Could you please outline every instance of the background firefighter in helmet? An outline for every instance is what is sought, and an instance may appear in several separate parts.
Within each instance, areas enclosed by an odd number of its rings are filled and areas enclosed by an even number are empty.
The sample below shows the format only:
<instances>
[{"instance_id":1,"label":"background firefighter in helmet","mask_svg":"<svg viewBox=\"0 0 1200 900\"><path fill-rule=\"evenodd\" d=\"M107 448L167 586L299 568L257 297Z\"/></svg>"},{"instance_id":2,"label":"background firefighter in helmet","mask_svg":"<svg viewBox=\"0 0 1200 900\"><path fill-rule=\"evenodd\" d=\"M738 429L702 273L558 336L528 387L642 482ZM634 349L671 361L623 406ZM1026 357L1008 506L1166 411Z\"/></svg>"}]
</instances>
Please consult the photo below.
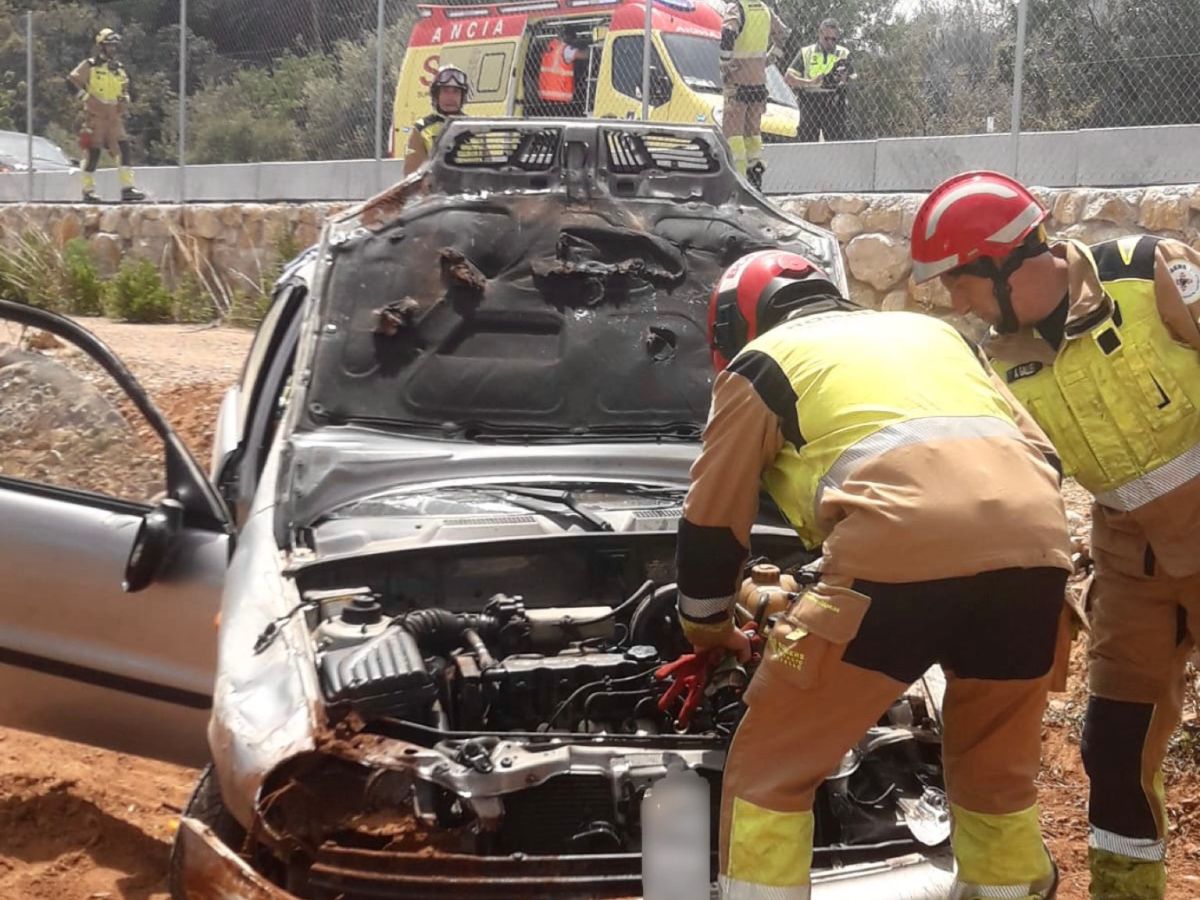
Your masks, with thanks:
<instances>
[{"instance_id":1,"label":"background firefighter in helmet","mask_svg":"<svg viewBox=\"0 0 1200 900\"><path fill-rule=\"evenodd\" d=\"M701 452L693 466L677 548L680 621L697 652L721 646L746 659L749 639L730 619L762 486L809 546L824 546L822 580L795 600L769 632L765 656L746 693L747 712L732 743L724 774L720 843L721 895L729 900L809 897L815 789L894 700L935 661L946 667L944 756L958 873L953 898L1051 896L1057 872L1040 838L1034 779L1038 771L1042 717L1052 677L1064 671L1070 636L1063 598L1071 551L1055 456L1048 442L970 345L949 325L922 314L855 309L807 260L790 253L760 250L731 265L717 285L708 316L717 374Z\"/></svg>"},{"instance_id":2,"label":"background firefighter in helmet","mask_svg":"<svg viewBox=\"0 0 1200 900\"><path fill-rule=\"evenodd\" d=\"M720 46L720 55L724 86L724 97L722 129L731 147L738 171L749 178L756 187L761 187L763 170L761 122L768 97L766 74L772 45L782 45L789 31L763 0L730 0L725 7Z\"/></svg>"},{"instance_id":3,"label":"background firefighter in helmet","mask_svg":"<svg viewBox=\"0 0 1200 900\"><path fill-rule=\"evenodd\" d=\"M430 157L434 145L448 118L463 115L463 107L469 92L468 75L461 69L451 65L443 65L437 72L430 87L430 96L434 112L414 123L408 144L404 167L405 176L414 171Z\"/></svg>"},{"instance_id":4,"label":"background firefighter in helmet","mask_svg":"<svg viewBox=\"0 0 1200 900\"><path fill-rule=\"evenodd\" d=\"M838 43L840 30L836 20L827 17L818 27L817 42L803 47L791 63L784 78L796 90L800 114L797 138L802 142L817 142L822 132L827 141L848 140L846 86L855 76L850 62L848 49Z\"/></svg>"},{"instance_id":5,"label":"background firefighter in helmet","mask_svg":"<svg viewBox=\"0 0 1200 900\"><path fill-rule=\"evenodd\" d=\"M1110 900L1158 900L1164 896L1167 823L1161 767L1170 736L1180 720L1185 666L1200 616L1200 267L1200 253L1178 241L1138 235L1088 246L1075 241L1047 244L1042 224L1048 213L1023 185L1004 175L980 171L950 178L931 193L915 217L912 244L916 280L942 279L958 312L970 310L995 326L986 348L996 369L1058 447L1067 472L1094 495L1092 545L1095 572L1087 603L1090 624L1089 695L1081 752L1091 784L1089 807L1089 856L1092 897Z\"/></svg>"},{"instance_id":6,"label":"background firefighter in helmet","mask_svg":"<svg viewBox=\"0 0 1200 900\"><path fill-rule=\"evenodd\" d=\"M580 89L586 82L586 66L590 56L590 46L569 27L565 27L550 41L542 55L538 75L538 104L533 114L541 116L559 116L582 117L585 113L585 99L580 96Z\"/></svg>"},{"instance_id":7,"label":"background firefighter in helmet","mask_svg":"<svg viewBox=\"0 0 1200 900\"><path fill-rule=\"evenodd\" d=\"M122 38L111 29L105 27L95 37L95 55L81 62L67 77L69 89L83 101L85 123L80 135L81 148L86 151L82 189L84 202L101 202L95 190L95 173L102 148L119 160L119 172L122 201L136 201L145 199L145 195L134 186L134 175L131 167L129 139L124 126L124 119L130 99L128 73L115 55Z\"/></svg>"}]
</instances>

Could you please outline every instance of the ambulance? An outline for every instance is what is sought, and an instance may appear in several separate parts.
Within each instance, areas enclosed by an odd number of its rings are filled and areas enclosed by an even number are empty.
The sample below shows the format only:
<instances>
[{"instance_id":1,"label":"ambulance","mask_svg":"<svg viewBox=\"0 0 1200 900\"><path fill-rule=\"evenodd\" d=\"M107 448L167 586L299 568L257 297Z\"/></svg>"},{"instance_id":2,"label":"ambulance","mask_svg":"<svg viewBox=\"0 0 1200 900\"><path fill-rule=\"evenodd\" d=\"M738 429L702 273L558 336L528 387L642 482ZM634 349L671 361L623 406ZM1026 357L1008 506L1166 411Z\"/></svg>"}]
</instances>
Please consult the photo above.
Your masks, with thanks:
<instances>
[{"instance_id":1,"label":"ambulance","mask_svg":"<svg viewBox=\"0 0 1200 900\"><path fill-rule=\"evenodd\" d=\"M566 31L590 49L586 61L576 66L576 116L641 119L645 2L652 2L652 26L649 119L654 122L721 125L723 93L719 56L721 0L518 0L511 2L445 6L421 5L398 77L389 145L393 157L404 154L413 123L431 111L428 88L439 66L452 63L467 72L472 86L465 113L482 117L530 117L551 114L538 98L538 78L542 57L551 42ZM768 71L769 102L762 126L765 140L788 140L796 135L799 114L796 98L774 65Z\"/></svg>"}]
</instances>

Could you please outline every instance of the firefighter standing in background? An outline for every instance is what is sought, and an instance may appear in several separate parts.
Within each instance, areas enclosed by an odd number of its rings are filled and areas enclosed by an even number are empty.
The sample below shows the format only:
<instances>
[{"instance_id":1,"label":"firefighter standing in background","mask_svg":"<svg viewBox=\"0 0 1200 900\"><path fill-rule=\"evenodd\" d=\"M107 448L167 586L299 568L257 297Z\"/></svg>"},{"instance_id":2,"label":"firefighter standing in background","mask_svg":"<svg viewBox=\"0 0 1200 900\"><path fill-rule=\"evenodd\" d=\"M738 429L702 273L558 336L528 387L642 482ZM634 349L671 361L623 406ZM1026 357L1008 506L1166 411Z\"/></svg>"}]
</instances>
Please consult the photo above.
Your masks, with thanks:
<instances>
[{"instance_id":1,"label":"firefighter standing in background","mask_svg":"<svg viewBox=\"0 0 1200 900\"><path fill-rule=\"evenodd\" d=\"M124 119L130 99L128 74L115 55L121 40L120 35L105 27L95 37L96 54L80 63L68 76L69 89L83 100L85 122L80 138L81 148L86 151L82 189L83 201L96 204L102 200L96 192L94 175L102 149L106 149L118 160L122 202L145 200L145 195L134 186L134 176L130 161L130 142L124 126Z\"/></svg>"},{"instance_id":2,"label":"firefighter standing in background","mask_svg":"<svg viewBox=\"0 0 1200 900\"><path fill-rule=\"evenodd\" d=\"M720 45L720 55L724 86L724 99L722 129L730 145L738 171L761 188L763 174L761 121L765 112L768 95L766 75L772 45L781 45L789 31L763 0L731 0L726 5Z\"/></svg>"},{"instance_id":3,"label":"firefighter standing in background","mask_svg":"<svg viewBox=\"0 0 1200 900\"><path fill-rule=\"evenodd\" d=\"M1070 633L1064 596L1071 549L1053 448L972 347L950 325L921 314L856 309L813 264L794 254L769 249L745 256L724 273L711 298L709 332L717 373L702 449L694 465L677 537L678 611L685 634L700 655L725 647L744 661L750 654L749 637L735 626L735 600L762 488L768 492L808 547L824 546L821 581L795 599L770 630L766 653L744 696L747 711L733 739L724 772L720 834L720 883L724 900L804 900L809 897L816 789L901 693L936 661L946 669L944 760L957 871L952 900L1052 897L1057 873L1040 837L1035 783L1040 761L1042 719L1051 682L1065 672Z\"/></svg>"},{"instance_id":4,"label":"firefighter standing in background","mask_svg":"<svg viewBox=\"0 0 1200 900\"><path fill-rule=\"evenodd\" d=\"M846 86L854 75L849 60L849 50L838 43L839 27L836 20L830 18L822 21L818 29L818 43L803 47L790 66L785 76L789 85L796 89L800 110L798 138L802 142L816 142L823 131L826 142L848 140L846 124L847 114Z\"/></svg>"},{"instance_id":5,"label":"firefighter standing in background","mask_svg":"<svg viewBox=\"0 0 1200 900\"><path fill-rule=\"evenodd\" d=\"M404 174L408 175L419 167L431 156L433 148L448 118L463 115L463 108L469 92L469 82L467 74L461 69L452 65L442 65L430 85L430 95L434 112L417 121L412 128L405 157Z\"/></svg>"},{"instance_id":6,"label":"firefighter standing in background","mask_svg":"<svg viewBox=\"0 0 1200 900\"><path fill-rule=\"evenodd\" d=\"M1093 494L1092 552L1096 573L1086 601L1090 623L1089 696L1080 748L1091 787L1088 807L1091 896L1100 900L1163 900L1168 826L1162 767L1169 741L1181 717L1187 659L1197 639L1200 607L1200 253L1181 241L1138 234L1089 246L1077 241L1047 243L1043 223L1049 214L1025 186L1004 174L968 171L937 186L918 211L911 234L915 281L942 280L958 313L972 311L995 327L985 347L996 369L1057 446L1068 474Z\"/></svg>"}]
</instances>

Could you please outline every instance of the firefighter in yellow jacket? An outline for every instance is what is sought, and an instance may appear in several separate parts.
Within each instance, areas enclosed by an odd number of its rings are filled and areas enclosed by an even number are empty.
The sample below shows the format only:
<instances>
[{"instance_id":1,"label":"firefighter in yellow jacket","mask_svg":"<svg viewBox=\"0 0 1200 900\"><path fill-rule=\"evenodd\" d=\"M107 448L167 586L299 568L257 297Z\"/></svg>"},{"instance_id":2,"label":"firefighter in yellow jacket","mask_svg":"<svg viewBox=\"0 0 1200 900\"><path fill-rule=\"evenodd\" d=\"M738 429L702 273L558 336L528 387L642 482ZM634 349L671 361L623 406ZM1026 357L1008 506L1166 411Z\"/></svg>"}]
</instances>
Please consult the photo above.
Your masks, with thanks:
<instances>
[{"instance_id":1,"label":"firefighter in yellow jacket","mask_svg":"<svg viewBox=\"0 0 1200 900\"><path fill-rule=\"evenodd\" d=\"M102 200L96 192L94 172L98 166L101 150L106 149L118 161L122 202L145 200L145 195L134 186L134 175L131 166L129 139L123 124L130 99L128 74L116 55L122 37L110 28L104 28L95 37L95 55L81 62L68 76L68 87L83 101L84 127L80 134L81 149L87 151L83 172L82 196L85 202L98 204Z\"/></svg>"},{"instance_id":2,"label":"firefighter in yellow jacket","mask_svg":"<svg viewBox=\"0 0 1200 900\"><path fill-rule=\"evenodd\" d=\"M414 123L409 138L403 173L407 175L417 170L432 154L433 148L448 118L464 115L463 108L469 93L469 80L465 71L453 65L443 65L438 70L430 86L430 95L433 112Z\"/></svg>"},{"instance_id":3,"label":"firefighter in yellow jacket","mask_svg":"<svg viewBox=\"0 0 1200 900\"><path fill-rule=\"evenodd\" d=\"M1168 742L1180 719L1185 661L1193 646L1200 607L1200 272L1200 254L1181 242L1141 234L1088 246L1075 241L1047 244L1042 224L1048 213L1023 185L999 173L975 172L952 177L932 192L915 218L912 244L917 281L941 277L958 311L973 311L995 326L986 348L994 366L1058 448L1066 471L1094 495L1092 545L1095 573L1087 604L1090 623L1089 696L1081 752L1091 784L1088 814L1092 897L1107 900L1161 900L1165 893L1167 820L1161 768Z\"/></svg>"},{"instance_id":4,"label":"firefighter in yellow jacket","mask_svg":"<svg viewBox=\"0 0 1200 900\"><path fill-rule=\"evenodd\" d=\"M748 638L734 626L735 597L762 486L809 547L823 546L822 580L795 600L770 631L766 653L744 698L748 708L731 746L724 774L720 835L720 883L725 900L803 900L810 895L814 791L902 692L936 662L946 669L944 760L957 868L953 899L1050 897L1057 871L1040 837L1034 780L1039 768L1041 724L1048 689L1069 644L1063 591L1072 562L1056 459L1045 437L987 368L981 356L951 326L921 314L853 308L807 259L779 251L758 251L732 264L716 287L709 319L717 375L701 452L694 464L677 545L679 620L698 653L721 646L747 658Z\"/></svg>"},{"instance_id":5,"label":"firefighter in yellow jacket","mask_svg":"<svg viewBox=\"0 0 1200 900\"><path fill-rule=\"evenodd\" d=\"M766 75L772 48L781 45L789 31L763 0L728 0L725 9L720 46L720 57L724 83L724 99L722 129L731 147L737 169L761 189L763 173L761 121L766 109L768 94Z\"/></svg>"}]
</instances>

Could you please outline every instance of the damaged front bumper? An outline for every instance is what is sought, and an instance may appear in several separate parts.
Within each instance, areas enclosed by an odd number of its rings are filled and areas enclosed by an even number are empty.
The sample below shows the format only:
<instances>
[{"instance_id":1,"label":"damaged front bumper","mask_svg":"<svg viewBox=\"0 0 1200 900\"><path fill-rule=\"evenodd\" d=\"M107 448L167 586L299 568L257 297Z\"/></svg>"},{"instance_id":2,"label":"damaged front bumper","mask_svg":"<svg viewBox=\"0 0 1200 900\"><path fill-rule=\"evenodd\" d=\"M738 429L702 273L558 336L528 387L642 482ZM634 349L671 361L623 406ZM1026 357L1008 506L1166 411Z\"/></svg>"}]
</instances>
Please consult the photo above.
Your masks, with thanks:
<instances>
[{"instance_id":1,"label":"damaged front bumper","mask_svg":"<svg viewBox=\"0 0 1200 900\"><path fill-rule=\"evenodd\" d=\"M641 898L640 859L636 854L566 856L535 858L518 854L502 857L392 853L331 846L320 851L310 880L318 898L425 898L442 893L465 900L533 896L559 898ZM853 864L814 871L813 900L852 900L869 896L881 900L940 900L948 895L954 877L949 851L933 856L911 854L880 862ZM178 835L178 883L188 900L300 900L296 896L266 880L197 819L183 818Z\"/></svg>"}]
</instances>

